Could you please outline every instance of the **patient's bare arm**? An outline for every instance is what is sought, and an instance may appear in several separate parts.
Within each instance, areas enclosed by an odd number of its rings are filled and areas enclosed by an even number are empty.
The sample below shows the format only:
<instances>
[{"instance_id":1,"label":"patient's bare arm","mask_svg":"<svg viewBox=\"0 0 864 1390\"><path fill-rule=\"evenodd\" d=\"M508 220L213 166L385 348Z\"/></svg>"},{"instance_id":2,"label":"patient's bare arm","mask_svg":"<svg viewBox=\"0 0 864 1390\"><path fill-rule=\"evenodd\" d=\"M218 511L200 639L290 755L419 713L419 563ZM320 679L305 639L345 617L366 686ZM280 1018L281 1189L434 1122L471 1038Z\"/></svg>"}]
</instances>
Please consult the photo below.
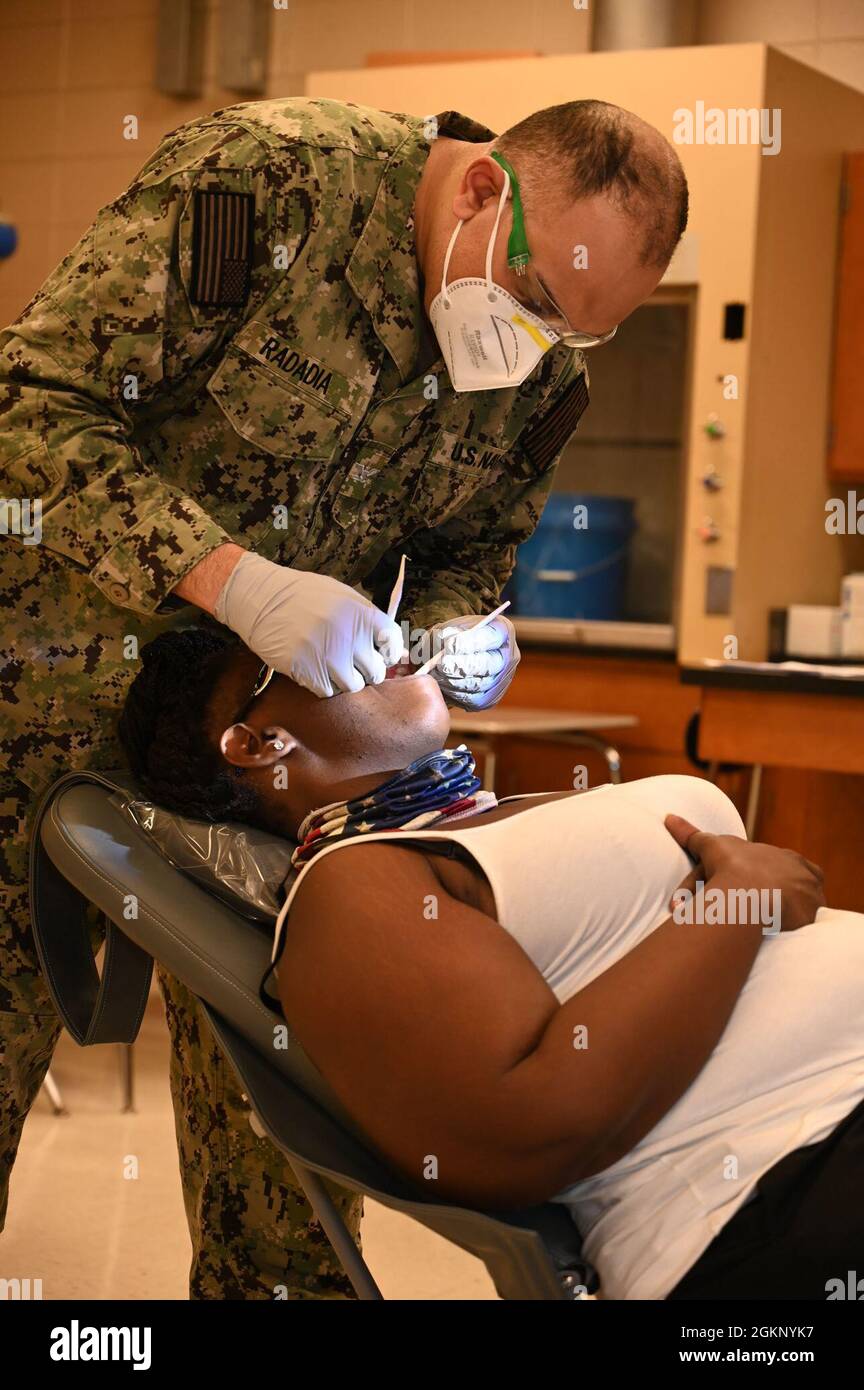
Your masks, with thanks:
<instances>
[{"instance_id":1,"label":"patient's bare arm","mask_svg":"<svg viewBox=\"0 0 864 1390\"><path fill-rule=\"evenodd\" d=\"M278 979L283 1007L298 1038L347 1109L391 1163L419 1184L430 1155L438 1160L437 1194L504 1208L539 1202L617 1160L631 1149L671 1107L698 1074L723 1032L762 940L760 926L684 926L668 921L562 1007L517 942L493 919L448 895L422 854L376 842L329 855L308 873L293 902ZM710 881L716 886L760 886L760 878L786 872L803 902L807 873L798 855L767 864L758 847L739 840L735 876L720 864ZM588 1048L574 1048L574 1029L587 1028ZM703 836L698 852L707 854L717 837ZM822 900L814 879L811 916Z\"/></svg>"}]
</instances>

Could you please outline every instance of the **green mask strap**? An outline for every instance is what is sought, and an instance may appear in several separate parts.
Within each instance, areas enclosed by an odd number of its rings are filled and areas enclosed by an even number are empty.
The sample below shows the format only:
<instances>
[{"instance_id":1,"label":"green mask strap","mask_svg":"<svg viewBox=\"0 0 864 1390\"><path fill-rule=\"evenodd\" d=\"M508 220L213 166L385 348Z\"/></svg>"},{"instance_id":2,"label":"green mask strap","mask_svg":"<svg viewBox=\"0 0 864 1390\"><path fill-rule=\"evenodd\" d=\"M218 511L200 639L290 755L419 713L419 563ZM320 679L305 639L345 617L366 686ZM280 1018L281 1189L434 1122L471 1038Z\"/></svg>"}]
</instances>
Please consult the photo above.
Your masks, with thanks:
<instances>
[{"instance_id":1,"label":"green mask strap","mask_svg":"<svg viewBox=\"0 0 864 1390\"><path fill-rule=\"evenodd\" d=\"M528 247L524 226L524 217L518 181L514 171L506 158L494 150L490 155L509 176L512 201L512 226L508 241L508 265L518 275L524 275L531 258L531 253Z\"/></svg>"}]
</instances>

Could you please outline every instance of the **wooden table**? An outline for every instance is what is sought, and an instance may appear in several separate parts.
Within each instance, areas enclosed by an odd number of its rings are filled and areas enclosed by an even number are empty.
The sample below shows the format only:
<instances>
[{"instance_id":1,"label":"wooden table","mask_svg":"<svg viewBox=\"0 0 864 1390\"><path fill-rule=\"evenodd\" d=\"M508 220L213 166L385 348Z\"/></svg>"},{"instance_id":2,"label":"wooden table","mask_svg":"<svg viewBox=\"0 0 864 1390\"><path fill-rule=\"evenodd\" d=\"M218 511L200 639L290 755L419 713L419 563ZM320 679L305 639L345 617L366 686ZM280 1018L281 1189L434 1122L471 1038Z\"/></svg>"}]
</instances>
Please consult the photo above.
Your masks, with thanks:
<instances>
[{"instance_id":1,"label":"wooden table","mask_svg":"<svg viewBox=\"0 0 864 1390\"><path fill-rule=\"evenodd\" d=\"M560 742L594 748L605 758L612 783L620 782L621 759L617 749L605 739L598 737L596 732L637 725L639 721L636 716L527 708L507 705L474 712L451 709L451 734L477 735L484 751L484 789L494 791L499 740L508 737L548 738Z\"/></svg>"},{"instance_id":2,"label":"wooden table","mask_svg":"<svg viewBox=\"0 0 864 1390\"><path fill-rule=\"evenodd\" d=\"M824 676L799 672L769 673L739 670L732 662L723 667L696 665L681 668L681 681L701 686L699 753L715 767L721 763L744 763L754 768L745 822L749 837L755 827L763 766L832 772L864 774L864 679Z\"/></svg>"}]
</instances>

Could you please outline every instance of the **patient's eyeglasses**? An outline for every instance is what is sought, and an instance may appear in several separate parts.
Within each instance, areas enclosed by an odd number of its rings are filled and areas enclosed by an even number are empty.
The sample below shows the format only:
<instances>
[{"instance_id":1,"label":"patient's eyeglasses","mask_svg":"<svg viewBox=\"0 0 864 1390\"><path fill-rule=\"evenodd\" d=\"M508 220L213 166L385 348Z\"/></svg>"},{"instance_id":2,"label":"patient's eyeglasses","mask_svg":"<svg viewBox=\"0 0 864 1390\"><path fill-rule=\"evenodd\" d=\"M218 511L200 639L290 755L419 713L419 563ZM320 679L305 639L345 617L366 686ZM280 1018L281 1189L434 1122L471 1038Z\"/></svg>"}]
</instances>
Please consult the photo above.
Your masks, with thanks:
<instances>
[{"instance_id":1,"label":"patient's eyeglasses","mask_svg":"<svg viewBox=\"0 0 864 1390\"><path fill-rule=\"evenodd\" d=\"M258 672L252 692L233 722L240 723L245 719L254 701L268 686L276 673L275 668L263 663Z\"/></svg>"},{"instance_id":2,"label":"patient's eyeglasses","mask_svg":"<svg viewBox=\"0 0 864 1390\"><path fill-rule=\"evenodd\" d=\"M509 175L512 204L512 226L508 241L507 264L519 278L524 277L532 295L524 298L525 307L542 319L566 347L583 350L605 344L616 334L618 325L601 335L574 330L564 312L557 303L531 264L532 255L527 242L519 184L512 166L499 152L492 151L491 156Z\"/></svg>"}]
</instances>

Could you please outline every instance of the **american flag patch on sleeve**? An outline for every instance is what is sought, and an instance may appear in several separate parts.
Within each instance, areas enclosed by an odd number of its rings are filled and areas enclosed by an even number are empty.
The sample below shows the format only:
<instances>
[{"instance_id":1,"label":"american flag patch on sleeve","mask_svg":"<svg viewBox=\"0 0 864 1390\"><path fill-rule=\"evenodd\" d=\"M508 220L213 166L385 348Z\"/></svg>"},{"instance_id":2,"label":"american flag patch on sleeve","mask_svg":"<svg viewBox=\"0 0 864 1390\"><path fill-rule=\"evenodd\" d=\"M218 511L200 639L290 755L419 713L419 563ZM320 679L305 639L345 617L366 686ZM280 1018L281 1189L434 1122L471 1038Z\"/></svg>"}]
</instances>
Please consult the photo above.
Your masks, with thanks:
<instances>
[{"instance_id":1,"label":"american flag patch on sleeve","mask_svg":"<svg viewBox=\"0 0 864 1390\"><path fill-rule=\"evenodd\" d=\"M561 452L575 430L582 415L589 402L589 397L584 372L580 373L565 389L557 402L542 421L528 430L524 437L524 447L537 469L545 469Z\"/></svg>"},{"instance_id":2,"label":"american flag patch on sleeve","mask_svg":"<svg viewBox=\"0 0 864 1390\"><path fill-rule=\"evenodd\" d=\"M206 189L195 192L191 296L192 303L204 307L221 307L242 306L248 300L253 240L254 194Z\"/></svg>"}]
</instances>

